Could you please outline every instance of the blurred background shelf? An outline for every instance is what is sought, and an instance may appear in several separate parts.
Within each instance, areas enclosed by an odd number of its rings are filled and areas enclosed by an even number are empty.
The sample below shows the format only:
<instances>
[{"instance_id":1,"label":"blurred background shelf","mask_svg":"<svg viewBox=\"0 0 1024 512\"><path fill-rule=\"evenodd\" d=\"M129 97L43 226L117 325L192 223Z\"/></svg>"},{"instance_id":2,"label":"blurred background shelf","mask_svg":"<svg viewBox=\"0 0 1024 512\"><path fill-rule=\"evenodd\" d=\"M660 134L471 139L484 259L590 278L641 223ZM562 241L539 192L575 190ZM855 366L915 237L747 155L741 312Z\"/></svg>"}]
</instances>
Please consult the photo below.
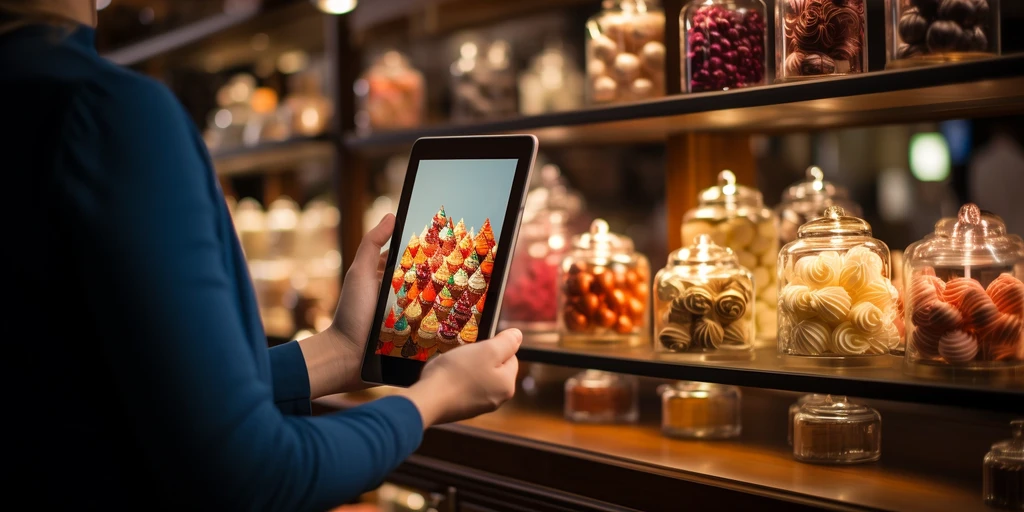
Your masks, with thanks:
<instances>
[{"instance_id":1,"label":"blurred background shelf","mask_svg":"<svg viewBox=\"0 0 1024 512\"><path fill-rule=\"evenodd\" d=\"M527 337L518 354L519 358L526 361L678 380L688 380L789 391L827 393L906 402L953 406L993 411L1024 413L1024 374L1019 373L1011 380L1001 383L955 384L945 381L929 381L906 376L902 371L902 357L888 356L887 366L871 368L805 368L785 366L774 348L757 350L753 362L688 362L658 358L649 346L629 350L564 348L549 342L531 342Z\"/></svg>"},{"instance_id":2,"label":"blurred background shelf","mask_svg":"<svg viewBox=\"0 0 1024 512\"><path fill-rule=\"evenodd\" d=\"M673 96L662 99L469 124L437 124L408 130L384 131L364 136L346 135L345 144L354 150L368 152L386 152L404 148L420 137L529 132L537 135L545 145L656 142L665 141L670 135L684 132L742 130L776 131L818 129L899 122L911 122L1024 113L1024 77L1019 75L1024 66L1024 55L1017 54L991 59L943 66L875 72L847 77L718 92Z\"/></svg>"},{"instance_id":3,"label":"blurred background shelf","mask_svg":"<svg viewBox=\"0 0 1024 512\"><path fill-rule=\"evenodd\" d=\"M331 158L335 148L330 136L326 134L312 137L301 137L278 142L265 143L250 147L246 147L216 152L211 155L218 175L225 176L238 175L288 169L303 161Z\"/></svg>"}]
</instances>

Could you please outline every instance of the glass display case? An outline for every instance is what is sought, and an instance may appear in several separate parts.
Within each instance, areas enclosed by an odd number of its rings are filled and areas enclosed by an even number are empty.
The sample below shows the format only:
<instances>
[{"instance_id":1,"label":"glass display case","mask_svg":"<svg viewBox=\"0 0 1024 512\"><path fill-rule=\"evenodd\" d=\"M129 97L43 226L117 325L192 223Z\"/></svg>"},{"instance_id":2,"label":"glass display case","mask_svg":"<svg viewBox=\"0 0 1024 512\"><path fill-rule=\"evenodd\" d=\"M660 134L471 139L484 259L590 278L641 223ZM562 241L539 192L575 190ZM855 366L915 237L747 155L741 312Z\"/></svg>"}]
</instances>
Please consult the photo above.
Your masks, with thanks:
<instances>
[{"instance_id":1,"label":"glass display case","mask_svg":"<svg viewBox=\"0 0 1024 512\"><path fill-rule=\"evenodd\" d=\"M516 116L517 112L516 72L513 66L512 48L508 41L501 39L483 41L469 40L460 44L457 59L450 65L451 111L451 119L455 122L467 122Z\"/></svg>"},{"instance_id":2,"label":"glass display case","mask_svg":"<svg viewBox=\"0 0 1024 512\"><path fill-rule=\"evenodd\" d=\"M867 24L867 0L781 0L776 3L776 80L787 81L862 73L868 71Z\"/></svg>"},{"instance_id":3,"label":"glass display case","mask_svg":"<svg viewBox=\"0 0 1024 512\"><path fill-rule=\"evenodd\" d=\"M903 67L963 61L996 56L1001 53L1000 28L1000 0L885 0L886 18L887 66L892 67Z\"/></svg>"},{"instance_id":4,"label":"glass display case","mask_svg":"<svg viewBox=\"0 0 1024 512\"><path fill-rule=\"evenodd\" d=\"M426 86L423 74L413 66L406 55L396 50L389 50L378 56L353 85L358 104L355 120L357 133L365 134L377 130L411 128L422 124L426 109Z\"/></svg>"},{"instance_id":5,"label":"glass display case","mask_svg":"<svg viewBox=\"0 0 1024 512\"><path fill-rule=\"evenodd\" d=\"M617 103L653 98L665 95L665 48L664 44L665 16L658 0L603 0L601 11L586 22L586 66L588 78L587 97L590 103Z\"/></svg>"},{"instance_id":6,"label":"glass display case","mask_svg":"<svg viewBox=\"0 0 1024 512\"><path fill-rule=\"evenodd\" d=\"M762 0L692 0L683 7L680 16L680 29L682 90L689 92L699 92L734 89L768 84L768 36L766 8Z\"/></svg>"},{"instance_id":7,"label":"glass display case","mask_svg":"<svg viewBox=\"0 0 1024 512\"><path fill-rule=\"evenodd\" d=\"M534 115L549 112L565 111L579 108L584 102L583 91L584 77L575 61L576 56L568 53L562 44L554 42L546 45L544 49L532 58L527 69L521 72L518 79L519 105L519 112L524 115Z\"/></svg>"},{"instance_id":8,"label":"glass display case","mask_svg":"<svg viewBox=\"0 0 1024 512\"><path fill-rule=\"evenodd\" d=\"M783 192L780 203L774 208L779 220L780 245L784 245L796 239L798 228L809 221L821 215L828 206L841 206L849 216L862 216L863 212L860 206L849 197L848 189L824 180L824 173L819 166L809 166L806 172L806 179L791 185Z\"/></svg>"}]
</instances>

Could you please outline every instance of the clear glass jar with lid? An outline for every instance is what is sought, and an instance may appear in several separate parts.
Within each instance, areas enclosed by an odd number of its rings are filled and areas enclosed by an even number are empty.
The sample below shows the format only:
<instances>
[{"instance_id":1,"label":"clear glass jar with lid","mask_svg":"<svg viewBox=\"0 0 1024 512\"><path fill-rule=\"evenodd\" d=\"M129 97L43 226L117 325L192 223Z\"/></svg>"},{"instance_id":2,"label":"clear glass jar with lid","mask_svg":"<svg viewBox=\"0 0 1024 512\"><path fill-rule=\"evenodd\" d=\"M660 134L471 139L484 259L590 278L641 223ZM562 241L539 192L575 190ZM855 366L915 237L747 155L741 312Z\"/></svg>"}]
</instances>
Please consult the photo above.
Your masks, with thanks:
<instances>
[{"instance_id":1,"label":"clear glass jar with lid","mask_svg":"<svg viewBox=\"0 0 1024 512\"><path fill-rule=\"evenodd\" d=\"M793 456L798 461L822 464L854 464L878 461L881 454L881 416L877 411L866 406L849 402L845 396L832 395L819 402L809 402L800 407L794 417Z\"/></svg>"},{"instance_id":2,"label":"clear glass jar with lid","mask_svg":"<svg viewBox=\"0 0 1024 512\"><path fill-rule=\"evenodd\" d=\"M658 97L665 95L665 16L658 0L603 0L601 11L589 19L586 24L586 68L588 77L587 96L588 102L592 104L617 103Z\"/></svg>"},{"instance_id":3,"label":"clear glass jar with lid","mask_svg":"<svg viewBox=\"0 0 1024 512\"><path fill-rule=\"evenodd\" d=\"M698 206L685 214L682 223L682 240L689 241L703 234L709 235L715 244L732 250L740 265L752 272L756 296L755 305L755 347L771 346L777 337L776 310L778 300L775 279L779 245L775 213L764 205L762 194L757 190L737 184L735 174L727 169L718 174L718 185L704 190L700 193Z\"/></svg>"},{"instance_id":4,"label":"clear glass jar with lid","mask_svg":"<svg viewBox=\"0 0 1024 512\"><path fill-rule=\"evenodd\" d=\"M682 381L671 384L664 384L658 388L662 401L662 433L667 436L688 439L725 439L739 437L742 428L741 415L741 391L738 387L704 382Z\"/></svg>"},{"instance_id":5,"label":"clear glass jar with lid","mask_svg":"<svg viewBox=\"0 0 1024 512\"><path fill-rule=\"evenodd\" d=\"M983 498L986 505L1011 510L1024 510L1024 419L1019 419L1011 422L1013 437L993 444L990 451L985 455L983 463Z\"/></svg>"},{"instance_id":6,"label":"clear glass jar with lid","mask_svg":"<svg viewBox=\"0 0 1024 512\"><path fill-rule=\"evenodd\" d=\"M775 210L779 218L780 243L784 245L796 239L798 228L807 222L821 215L825 208L834 205L843 207L848 215L862 216L862 208L850 198L847 190L824 179L824 173L819 166L810 166L806 171L806 179L795 183L788 187L782 194L781 201Z\"/></svg>"},{"instance_id":7,"label":"clear glass jar with lid","mask_svg":"<svg viewBox=\"0 0 1024 512\"><path fill-rule=\"evenodd\" d=\"M956 222L950 231L937 232L919 242L906 257L907 276L904 293L907 303L905 320L910 341L906 353L905 368L909 374L925 377L965 379L1011 377L1024 366L1024 342L1022 338L1024 319L1024 285L1021 281L1020 265L1024 258L1024 244L1020 237L1007 234L1004 224L996 217L983 215L975 204L967 204L960 208Z\"/></svg>"},{"instance_id":8,"label":"clear glass jar with lid","mask_svg":"<svg viewBox=\"0 0 1024 512\"><path fill-rule=\"evenodd\" d=\"M457 57L450 67L452 99L451 104L451 119L456 122L465 122L512 117L518 114L517 105L518 95L516 91L517 76L513 63L512 47L508 41L499 38L490 40L478 39L463 40L459 45Z\"/></svg>"},{"instance_id":9,"label":"clear glass jar with lid","mask_svg":"<svg viewBox=\"0 0 1024 512\"><path fill-rule=\"evenodd\" d=\"M631 238L609 232L608 223L601 218L592 222L589 232L573 237L571 251L562 263L559 278L559 328L562 344L569 345L621 347L643 345L647 339L650 268L647 257L635 251Z\"/></svg>"},{"instance_id":10,"label":"clear glass jar with lid","mask_svg":"<svg viewBox=\"0 0 1024 512\"><path fill-rule=\"evenodd\" d=\"M690 92L719 91L768 84L767 61L768 35L765 3L761 0L690 0L680 12L682 90Z\"/></svg>"},{"instance_id":11,"label":"clear glass jar with lid","mask_svg":"<svg viewBox=\"0 0 1024 512\"><path fill-rule=\"evenodd\" d=\"M831 400L830 395L824 394L811 393L800 396L797 401L790 405L788 412L788 419L787 442L789 446L793 446L793 438L794 420L796 415L805 404L812 403L819 404L824 402L827 398Z\"/></svg>"},{"instance_id":12,"label":"clear glass jar with lid","mask_svg":"<svg viewBox=\"0 0 1024 512\"><path fill-rule=\"evenodd\" d=\"M905 67L963 61L998 56L1001 50L1000 35L1000 0L885 0L885 12L887 52L887 67Z\"/></svg>"},{"instance_id":13,"label":"clear glass jar with lid","mask_svg":"<svg viewBox=\"0 0 1024 512\"><path fill-rule=\"evenodd\" d=\"M872 236L870 225L861 218L846 216L841 206L830 206L824 211L824 215L801 226L797 240L784 246L779 257L779 351L789 364L804 364L832 366L889 365L888 353L900 348L900 334L893 322L897 315L899 293L891 282L891 262L888 246Z\"/></svg>"},{"instance_id":14,"label":"clear glass jar with lid","mask_svg":"<svg viewBox=\"0 0 1024 512\"><path fill-rule=\"evenodd\" d=\"M564 404L564 415L567 420L582 423L635 423L638 418L638 396L639 382L636 376L587 369L567 379L564 386L565 397Z\"/></svg>"},{"instance_id":15,"label":"clear glass jar with lid","mask_svg":"<svg viewBox=\"0 0 1024 512\"><path fill-rule=\"evenodd\" d=\"M693 239L693 244L673 252L669 257L667 266L658 272L654 280L655 350L658 356L709 361L716 360L749 360L753 357L754 325L754 287L752 273L740 265L733 252L714 243L708 234Z\"/></svg>"},{"instance_id":16,"label":"clear glass jar with lid","mask_svg":"<svg viewBox=\"0 0 1024 512\"><path fill-rule=\"evenodd\" d=\"M867 0L778 0L776 4L776 78L780 81L786 81L856 74L868 71L867 30Z\"/></svg>"},{"instance_id":17,"label":"clear glass jar with lid","mask_svg":"<svg viewBox=\"0 0 1024 512\"><path fill-rule=\"evenodd\" d=\"M412 128L422 124L425 111L425 80L423 74L412 66L407 56L396 50L388 50L375 58L370 67L365 70L353 86L358 103L355 121L356 131L361 134L368 133L377 130Z\"/></svg>"}]
</instances>

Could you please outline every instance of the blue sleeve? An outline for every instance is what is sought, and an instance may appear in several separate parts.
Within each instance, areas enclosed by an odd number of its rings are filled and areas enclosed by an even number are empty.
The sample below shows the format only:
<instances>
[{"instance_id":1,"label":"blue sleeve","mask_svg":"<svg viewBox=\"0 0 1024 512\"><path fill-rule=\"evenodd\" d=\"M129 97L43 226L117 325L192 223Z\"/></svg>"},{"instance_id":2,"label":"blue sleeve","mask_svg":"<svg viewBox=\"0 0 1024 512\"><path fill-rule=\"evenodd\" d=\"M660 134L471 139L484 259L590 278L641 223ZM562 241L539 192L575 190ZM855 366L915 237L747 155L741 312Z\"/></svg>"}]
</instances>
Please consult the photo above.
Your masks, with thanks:
<instances>
[{"instance_id":1,"label":"blue sleeve","mask_svg":"<svg viewBox=\"0 0 1024 512\"><path fill-rule=\"evenodd\" d=\"M296 393L294 373L275 389L270 382L267 350L251 341L239 302L238 276L228 271L225 231L218 226L218 202L222 200L207 159L183 111L169 90L145 79L130 76L114 84L82 86L70 101L57 157L59 172L52 177L56 220L73 228L66 260L73 267L87 296L70 298L67 307L87 308L94 332L107 333L101 347L106 367L95 369L100 378L109 379L114 396L104 397L132 412L131 437L168 499L180 501L184 509L197 503L230 510L321 510L345 501L374 486L417 447L422 435L422 421L413 403L398 397L383 399L343 413L314 417L285 416L275 405L275 397L286 398ZM273 356L274 368L294 367L296 346Z\"/></svg>"},{"instance_id":2,"label":"blue sleeve","mask_svg":"<svg viewBox=\"0 0 1024 512\"><path fill-rule=\"evenodd\" d=\"M296 415L311 415L311 410L310 395L311 395L307 369L301 349L296 341L270 348L269 353L273 383L274 402L282 413Z\"/></svg>"}]
</instances>

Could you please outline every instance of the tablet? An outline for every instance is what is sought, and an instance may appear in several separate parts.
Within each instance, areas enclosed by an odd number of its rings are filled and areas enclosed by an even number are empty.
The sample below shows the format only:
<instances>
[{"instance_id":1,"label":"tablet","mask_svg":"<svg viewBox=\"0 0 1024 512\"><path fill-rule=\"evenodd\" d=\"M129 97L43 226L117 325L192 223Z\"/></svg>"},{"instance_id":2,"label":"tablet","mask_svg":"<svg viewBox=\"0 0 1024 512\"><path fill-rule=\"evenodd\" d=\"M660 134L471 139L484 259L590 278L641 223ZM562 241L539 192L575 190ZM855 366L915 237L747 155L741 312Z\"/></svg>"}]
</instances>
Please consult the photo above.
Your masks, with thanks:
<instances>
[{"instance_id":1,"label":"tablet","mask_svg":"<svg viewBox=\"0 0 1024 512\"><path fill-rule=\"evenodd\" d=\"M538 143L533 135L421 138L414 144L396 216L396 222L362 366L362 379L370 383L407 386L417 381L425 362L468 343L475 343L493 337L510 258L514 248Z\"/></svg>"}]
</instances>

